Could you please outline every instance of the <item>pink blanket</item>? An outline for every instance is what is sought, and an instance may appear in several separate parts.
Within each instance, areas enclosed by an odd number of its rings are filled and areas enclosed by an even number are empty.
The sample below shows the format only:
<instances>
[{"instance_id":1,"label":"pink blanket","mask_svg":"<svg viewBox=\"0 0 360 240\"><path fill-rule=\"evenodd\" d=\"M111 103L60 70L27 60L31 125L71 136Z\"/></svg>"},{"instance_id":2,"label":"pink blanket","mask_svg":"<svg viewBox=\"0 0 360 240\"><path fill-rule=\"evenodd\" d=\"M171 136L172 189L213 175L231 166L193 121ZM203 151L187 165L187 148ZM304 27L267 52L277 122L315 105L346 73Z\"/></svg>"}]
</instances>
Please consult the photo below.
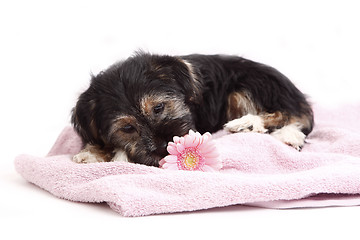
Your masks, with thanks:
<instances>
[{"instance_id":1,"label":"pink blanket","mask_svg":"<svg viewBox=\"0 0 360 240\"><path fill-rule=\"evenodd\" d=\"M38 157L26 155L18 156L15 161L16 170L27 180L63 199L82 202L107 202L111 208L124 216L140 216L154 214L189 211L240 204L252 205L273 208L283 208L346 205L360 205L360 104L332 110L315 107L315 127L302 151L298 152L265 134L248 133L226 134L222 132L213 135L225 167L219 172L194 172L165 170L136 164L121 162L82 164L73 163L70 158L80 150L80 140L71 127L66 127L46 157Z\"/></svg>"}]
</instances>

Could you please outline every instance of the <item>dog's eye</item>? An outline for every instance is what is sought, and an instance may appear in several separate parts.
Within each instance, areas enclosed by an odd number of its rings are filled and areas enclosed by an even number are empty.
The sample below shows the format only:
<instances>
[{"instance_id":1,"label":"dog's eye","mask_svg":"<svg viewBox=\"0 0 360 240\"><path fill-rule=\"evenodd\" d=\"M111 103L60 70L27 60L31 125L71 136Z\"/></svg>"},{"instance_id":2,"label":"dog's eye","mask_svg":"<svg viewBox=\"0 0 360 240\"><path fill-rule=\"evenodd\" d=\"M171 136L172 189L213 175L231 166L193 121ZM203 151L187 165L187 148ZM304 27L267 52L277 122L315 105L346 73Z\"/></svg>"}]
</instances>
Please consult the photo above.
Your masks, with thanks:
<instances>
[{"instance_id":1,"label":"dog's eye","mask_svg":"<svg viewBox=\"0 0 360 240\"><path fill-rule=\"evenodd\" d=\"M153 108L153 112L156 114L157 114L161 113L164 109L164 103L160 103L158 104Z\"/></svg>"},{"instance_id":2,"label":"dog's eye","mask_svg":"<svg viewBox=\"0 0 360 240\"><path fill-rule=\"evenodd\" d=\"M125 126L121 128L121 132L122 131L126 133L132 133L136 131L136 128L133 126L129 124L127 125L125 125Z\"/></svg>"}]
</instances>

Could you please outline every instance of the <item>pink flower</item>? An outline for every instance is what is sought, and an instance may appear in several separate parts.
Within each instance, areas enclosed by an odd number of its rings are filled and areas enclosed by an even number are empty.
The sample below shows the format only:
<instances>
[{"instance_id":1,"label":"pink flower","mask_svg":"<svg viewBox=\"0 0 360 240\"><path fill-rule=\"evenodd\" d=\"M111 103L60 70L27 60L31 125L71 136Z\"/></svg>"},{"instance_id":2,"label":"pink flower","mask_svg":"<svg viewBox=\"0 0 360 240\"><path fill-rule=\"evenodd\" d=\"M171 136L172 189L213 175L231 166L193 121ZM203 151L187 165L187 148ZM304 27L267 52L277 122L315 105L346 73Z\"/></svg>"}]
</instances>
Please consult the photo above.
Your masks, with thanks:
<instances>
[{"instance_id":1,"label":"pink flower","mask_svg":"<svg viewBox=\"0 0 360 240\"><path fill-rule=\"evenodd\" d=\"M195 133L194 131L190 130L188 134L183 137L174 136L173 141L168 143L167 150L170 155L167 156L160 161L160 165L162 168L176 170L188 170L193 171L197 170L204 171L213 171L218 170L222 168L222 164L219 159L219 155L216 149L215 145L211 140L212 137L210 133L206 133L202 135L198 132Z\"/></svg>"}]
</instances>

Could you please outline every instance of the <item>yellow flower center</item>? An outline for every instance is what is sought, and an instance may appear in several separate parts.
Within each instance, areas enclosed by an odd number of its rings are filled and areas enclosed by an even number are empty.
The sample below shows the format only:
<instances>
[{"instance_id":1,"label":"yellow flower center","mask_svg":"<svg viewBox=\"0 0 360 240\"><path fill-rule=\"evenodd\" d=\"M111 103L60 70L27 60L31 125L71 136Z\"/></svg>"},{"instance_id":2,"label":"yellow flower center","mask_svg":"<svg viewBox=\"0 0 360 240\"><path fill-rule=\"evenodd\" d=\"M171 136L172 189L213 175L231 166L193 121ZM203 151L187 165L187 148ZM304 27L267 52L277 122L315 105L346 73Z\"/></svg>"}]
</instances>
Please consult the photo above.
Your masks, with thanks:
<instances>
[{"instance_id":1,"label":"yellow flower center","mask_svg":"<svg viewBox=\"0 0 360 240\"><path fill-rule=\"evenodd\" d=\"M184 160L184 164L186 167L186 168L190 169L194 169L197 165L199 161L199 159L197 155L192 152L188 152L185 157Z\"/></svg>"},{"instance_id":2,"label":"yellow flower center","mask_svg":"<svg viewBox=\"0 0 360 240\"><path fill-rule=\"evenodd\" d=\"M197 150L196 148L188 148L184 150L178 157L180 161L178 163L180 169L187 170L195 170L199 168L199 164L200 166L202 161L202 157L201 155Z\"/></svg>"}]
</instances>

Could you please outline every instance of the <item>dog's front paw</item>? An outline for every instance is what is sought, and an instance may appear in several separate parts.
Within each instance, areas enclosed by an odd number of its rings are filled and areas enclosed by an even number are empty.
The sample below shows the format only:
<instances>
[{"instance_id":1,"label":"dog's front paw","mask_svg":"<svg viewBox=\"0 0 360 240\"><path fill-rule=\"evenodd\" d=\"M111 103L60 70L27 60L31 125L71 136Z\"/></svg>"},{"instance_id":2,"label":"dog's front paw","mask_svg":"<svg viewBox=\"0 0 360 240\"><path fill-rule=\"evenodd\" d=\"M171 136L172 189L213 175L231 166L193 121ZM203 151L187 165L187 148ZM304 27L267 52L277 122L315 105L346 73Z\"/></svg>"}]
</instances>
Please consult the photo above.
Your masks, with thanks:
<instances>
[{"instance_id":1,"label":"dog's front paw","mask_svg":"<svg viewBox=\"0 0 360 240\"><path fill-rule=\"evenodd\" d=\"M264 124L262 118L259 116L254 115L250 114L248 114L240 118L230 121L226 124L224 126L225 130L226 130L233 133L238 132L249 132L266 133L268 130L264 128Z\"/></svg>"},{"instance_id":2,"label":"dog's front paw","mask_svg":"<svg viewBox=\"0 0 360 240\"><path fill-rule=\"evenodd\" d=\"M294 124L292 124L283 127L271 133L272 136L286 144L294 148L299 151L301 150L305 142L306 135L299 129L299 127Z\"/></svg>"},{"instance_id":3,"label":"dog's front paw","mask_svg":"<svg viewBox=\"0 0 360 240\"><path fill-rule=\"evenodd\" d=\"M77 154L73 156L72 160L77 163L91 163L100 162L104 162L104 159L95 154L91 152L86 149L83 150Z\"/></svg>"}]
</instances>

